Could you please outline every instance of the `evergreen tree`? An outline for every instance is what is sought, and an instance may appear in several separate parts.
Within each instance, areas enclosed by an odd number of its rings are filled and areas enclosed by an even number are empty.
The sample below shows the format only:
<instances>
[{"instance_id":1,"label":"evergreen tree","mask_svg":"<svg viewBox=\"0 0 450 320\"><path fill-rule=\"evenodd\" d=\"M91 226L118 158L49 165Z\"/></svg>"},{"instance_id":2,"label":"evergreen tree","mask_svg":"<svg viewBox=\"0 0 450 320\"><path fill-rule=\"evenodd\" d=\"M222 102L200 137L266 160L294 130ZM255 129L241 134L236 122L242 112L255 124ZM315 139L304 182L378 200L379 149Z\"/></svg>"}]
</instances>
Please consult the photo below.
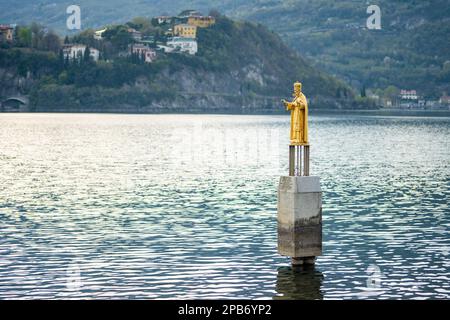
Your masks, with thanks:
<instances>
[{"instance_id":1,"label":"evergreen tree","mask_svg":"<svg viewBox=\"0 0 450 320\"><path fill-rule=\"evenodd\" d=\"M87 46L84 53L83 60L84 63L88 63L89 62L91 58L90 55L90 51L91 53L89 46Z\"/></svg>"},{"instance_id":2,"label":"evergreen tree","mask_svg":"<svg viewBox=\"0 0 450 320\"><path fill-rule=\"evenodd\" d=\"M65 64L64 53L62 49L60 49L59 52L58 58L58 62L60 70L64 69Z\"/></svg>"},{"instance_id":3,"label":"evergreen tree","mask_svg":"<svg viewBox=\"0 0 450 320\"><path fill-rule=\"evenodd\" d=\"M69 66L70 60L69 59L69 55L65 55L67 56L64 56L64 65L65 67Z\"/></svg>"},{"instance_id":4,"label":"evergreen tree","mask_svg":"<svg viewBox=\"0 0 450 320\"><path fill-rule=\"evenodd\" d=\"M79 52L78 50L76 58L74 60L76 61L74 61L76 65L81 66L81 65L83 61L83 55L80 50Z\"/></svg>"}]
</instances>

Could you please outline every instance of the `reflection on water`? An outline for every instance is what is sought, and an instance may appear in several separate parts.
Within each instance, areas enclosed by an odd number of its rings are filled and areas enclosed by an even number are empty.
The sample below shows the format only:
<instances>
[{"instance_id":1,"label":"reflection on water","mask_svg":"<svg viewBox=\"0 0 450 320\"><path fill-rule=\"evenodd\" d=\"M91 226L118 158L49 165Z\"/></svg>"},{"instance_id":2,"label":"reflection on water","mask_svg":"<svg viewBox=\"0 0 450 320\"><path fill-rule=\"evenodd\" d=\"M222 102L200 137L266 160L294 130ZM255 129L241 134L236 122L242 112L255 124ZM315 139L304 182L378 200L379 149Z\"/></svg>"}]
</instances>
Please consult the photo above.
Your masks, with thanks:
<instances>
[{"instance_id":1,"label":"reflection on water","mask_svg":"<svg viewBox=\"0 0 450 320\"><path fill-rule=\"evenodd\" d=\"M288 116L17 114L0 114L0 298L134 298L138 299L173 298L243 298L262 299L283 298L309 298L450 299L449 225L450 171L450 119L360 117L356 116L310 117L312 173L321 177L323 193L323 256L318 257L315 272L295 272L287 267L290 259L278 256L276 226L277 186L279 175L287 173Z\"/></svg>"},{"instance_id":2,"label":"reflection on water","mask_svg":"<svg viewBox=\"0 0 450 320\"><path fill-rule=\"evenodd\" d=\"M315 300L324 299L321 290L323 278L323 274L313 266L298 266L294 267L288 266L278 267L278 272L276 286L277 295L272 299L309 300Z\"/></svg>"}]
</instances>

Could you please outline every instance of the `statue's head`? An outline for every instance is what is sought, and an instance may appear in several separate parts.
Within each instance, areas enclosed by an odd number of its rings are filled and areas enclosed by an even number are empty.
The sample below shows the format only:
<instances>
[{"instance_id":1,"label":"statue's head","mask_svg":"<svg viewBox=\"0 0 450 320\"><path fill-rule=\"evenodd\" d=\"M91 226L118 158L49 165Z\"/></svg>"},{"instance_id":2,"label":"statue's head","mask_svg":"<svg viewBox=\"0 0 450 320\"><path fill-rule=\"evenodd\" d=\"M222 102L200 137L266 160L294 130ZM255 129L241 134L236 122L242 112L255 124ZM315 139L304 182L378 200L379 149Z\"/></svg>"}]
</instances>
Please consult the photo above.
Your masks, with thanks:
<instances>
[{"instance_id":1,"label":"statue's head","mask_svg":"<svg viewBox=\"0 0 450 320\"><path fill-rule=\"evenodd\" d=\"M295 82L294 85L294 93L296 96L300 94L302 89L302 84L299 82Z\"/></svg>"}]
</instances>

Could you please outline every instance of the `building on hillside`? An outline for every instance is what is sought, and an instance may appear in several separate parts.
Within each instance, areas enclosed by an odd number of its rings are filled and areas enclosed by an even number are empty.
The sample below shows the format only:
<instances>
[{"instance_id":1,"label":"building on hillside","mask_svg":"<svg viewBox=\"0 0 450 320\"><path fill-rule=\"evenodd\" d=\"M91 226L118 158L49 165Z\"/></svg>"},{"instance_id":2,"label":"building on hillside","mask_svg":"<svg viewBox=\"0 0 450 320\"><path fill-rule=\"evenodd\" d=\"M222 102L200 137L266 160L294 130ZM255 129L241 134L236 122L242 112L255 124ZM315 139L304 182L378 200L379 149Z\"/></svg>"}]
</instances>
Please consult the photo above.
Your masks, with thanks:
<instances>
[{"instance_id":1,"label":"building on hillside","mask_svg":"<svg viewBox=\"0 0 450 320\"><path fill-rule=\"evenodd\" d=\"M445 105L450 106L450 96L449 96L445 93L440 97L439 102L441 105Z\"/></svg>"},{"instance_id":2,"label":"building on hillside","mask_svg":"<svg viewBox=\"0 0 450 320\"><path fill-rule=\"evenodd\" d=\"M95 62L99 60L100 56L100 51L97 49L93 48L89 48L90 52L90 57L91 57L94 62L95 60Z\"/></svg>"},{"instance_id":3,"label":"building on hillside","mask_svg":"<svg viewBox=\"0 0 450 320\"><path fill-rule=\"evenodd\" d=\"M138 31L133 28L128 28L128 32L135 41L140 41L142 38L142 33Z\"/></svg>"},{"instance_id":4,"label":"building on hillside","mask_svg":"<svg viewBox=\"0 0 450 320\"><path fill-rule=\"evenodd\" d=\"M215 24L215 18L211 16L189 16L187 22L187 24L202 28L205 28L210 27L210 26Z\"/></svg>"},{"instance_id":5,"label":"building on hillside","mask_svg":"<svg viewBox=\"0 0 450 320\"><path fill-rule=\"evenodd\" d=\"M178 18L188 18L192 16L202 16L202 15L199 11L193 10L183 10L178 16Z\"/></svg>"},{"instance_id":6,"label":"building on hillside","mask_svg":"<svg viewBox=\"0 0 450 320\"><path fill-rule=\"evenodd\" d=\"M376 106L382 107L383 106L383 102L380 96L369 90L367 90L367 98L372 99Z\"/></svg>"},{"instance_id":7,"label":"building on hillside","mask_svg":"<svg viewBox=\"0 0 450 320\"><path fill-rule=\"evenodd\" d=\"M173 31L173 29L172 28L168 28L164 33L165 36L168 37L172 37L174 36Z\"/></svg>"},{"instance_id":8,"label":"building on hillside","mask_svg":"<svg viewBox=\"0 0 450 320\"><path fill-rule=\"evenodd\" d=\"M14 28L12 25L6 24L0 24L0 40L2 40L10 42L14 40Z\"/></svg>"},{"instance_id":9,"label":"building on hillside","mask_svg":"<svg viewBox=\"0 0 450 320\"><path fill-rule=\"evenodd\" d=\"M168 16L158 16L154 18L154 19L158 25L166 24L170 24L174 22L173 21L174 17Z\"/></svg>"},{"instance_id":10,"label":"building on hillside","mask_svg":"<svg viewBox=\"0 0 450 320\"><path fill-rule=\"evenodd\" d=\"M143 57L145 62L149 63L153 62L156 58L156 51L153 49L146 46L142 44L134 44L130 46L130 54L135 54L139 56L139 57Z\"/></svg>"},{"instance_id":11,"label":"building on hillside","mask_svg":"<svg viewBox=\"0 0 450 320\"><path fill-rule=\"evenodd\" d=\"M394 104L392 100L388 98L386 98L382 100L382 104L384 108L393 108L394 106Z\"/></svg>"},{"instance_id":12,"label":"building on hillside","mask_svg":"<svg viewBox=\"0 0 450 320\"><path fill-rule=\"evenodd\" d=\"M141 44L147 46L153 46L155 43L155 37L151 36L145 36L147 37L143 37L142 40L136 42L139 44Z\"/></svg>"},{"instance_id":13,"label":"building on hillside","mask_svg":"<svg viewBox=\"0 0 450 320\"><path fill-rule=\"evenodd\" d=\"M411 109L415 109L423 107L425 104L423 100L420 100L420 98L416 90L401 90L398 98L399 102L399 106L402 108Z\"/></svg>"},{"instance_id":14,"label":"building on hillside","mask_svg":"<svg viewBox=\"0 0 450 320\"><path fill-rule=\"evenodd\" d=\"M410 101L417 101L419 98L416 90L401 90L400 93L400 98L401 100Z\"/></svg>"},{"instance_id":15,"label":"building on hillside","mask_svg":"<svg viewBox=\"0 0 450 320\"><path fill-rule=\"evenodd\" d=\"M198 52L198 47L196 39L192 38L177 37L173 37L167 41L166 46L161 45L157 46L165 51L164 52L168 53L175 52L185 52L189 54L194 55Z\"/></svg>"},{"instance_id":16,"label":"building on hillside","mask_svg":"<svg viewBox=\"0 0 450 320\"><path fill-rule=\"evenodd\" d=\"M64 58L70 60L74 60L83 57L86 49L86 46L81 44L67 44L63 45L63 52Z\"/></svg>"},{"instance_id":17,"label":"building on hillside","mask_svg":"<svg viewBox=\"0 0 450 320\"><path fill-rule=\"evenodd\" d=\"M192 25L186 24L180 24L174 26L173 35L177 37L190 38L196 38L196 35L197 27Z\"/></svg>"},{"instance_id":18,"label":"building on hillside","mask_svg":"<svg viewBox=\"0 0 450 320\"><path fill-rule=\"evenodd\" d=\"M94 32L94 39L98 40L102 40L103 34L106 30L107 32L107 28L100 30Z\"/></svg>"},{"instance_id":19,"label":"building on hillside","mask_svg":"<svg viewBox=\"0 0 450 320\"><path fill-rule=\"evenodd\" d=\"M84 57L87 47L86 45L82 44L65 44L63 47L63 52L64 58L69 60L70 61L76 60ZM89 54L93 61L98 61L100 53L97 49L93 48L89 48Z\"/></svg>"}]
</instances>

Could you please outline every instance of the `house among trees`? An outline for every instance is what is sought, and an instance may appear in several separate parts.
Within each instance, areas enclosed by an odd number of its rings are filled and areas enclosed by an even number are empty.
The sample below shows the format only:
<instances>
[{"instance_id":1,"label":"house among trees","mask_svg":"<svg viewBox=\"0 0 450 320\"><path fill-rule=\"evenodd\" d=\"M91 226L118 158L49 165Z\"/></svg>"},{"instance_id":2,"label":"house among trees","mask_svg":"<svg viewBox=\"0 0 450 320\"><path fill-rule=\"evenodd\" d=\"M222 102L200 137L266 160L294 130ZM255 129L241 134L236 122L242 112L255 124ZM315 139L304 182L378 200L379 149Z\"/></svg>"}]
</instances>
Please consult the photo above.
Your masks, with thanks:
<instances>
[{"instance_id":1,"label":"house among trees","mask_svg":"<svg viewBox=\"0 0 450 320\"><path fill-rule=\"evenodd\" d=\"M194 15L188 17L187 24L201 28L207 28L215 24L215 18L211 16Z\"/></svg>"},{"instance_id":2,"label":"house among trees","mask_svg":"<svg viewBox=\"0 0 450 320\"><path fill-rule=\"evenodd\" d=\"M192 38L176 37L172 37L174 38L171 38L167 41L166 46L159 45L158 47L164 50L164 52L168 53L177 52L185 52L191 55L195 55L198 51L198 47L196 39Z\"/></svg>"},{"instance_id":3,"label":"house among trees","mask_svg":"<svg viewBox=\"0 0 450 320\"><path fill-rule=\"evenodd\" d=\"M174 28L173 32L174 36L176 36L186 38L196 38L196 31L197 27L192 25L186 24L178 24L180 25L175 25Z\"/></svg>"},{"instance_id":4,"label":"house among trees","mask_svg":"<svg viewBox=\"0 0 450 320\"><path fill-rule=\"evenodd\" d=\"M210 27L212 25L216 22L215 18L211 16L204 16L199 12L195 10L186 10L181 12L178 16L172 17L174 16L158 16L152 19L152 23L155 25L165 25L184 24L197 27L204 28Z\"/></svg>"},{"instance_id":5,"label":"house among trees","mask_svg":"<svg viewBox=\"0 0 450 320\"><path fill-rule=\"evenodd\" d=\"M401 90L400 93L400 98L401 100L410 101L417 101L419 98L416 90Z\"/></svg>"},{"instance_id":6,"label":"house among trees","mask_svg":"<svg viewBox=\"0 0 450 320\"><path fill-rule=\"evenodd\" d=\"M418 95L416 90L401 90L400 93L399 97L400 105L401 108L409 108L407 109L425 107L425 101L420 99L419 95Z\"/></svg>"},{"instance_id":7,"label":"house among trees","mask_svg":"<svg viewBox=\"0 0 450 320\"><path fill-rule=\"evenodd\" d=\"M12 42L14 39L14 28L12 25L6 24L0 24L0 41L5 41Z\"/></svg>"},{"instance_id":8,"label":"house among trees","mask_svg":"<svg viewBox=\"0 0 450 320\"><path fill-rule=\"evenodd\" d=\"M135 41L141 41L142 39L142 34L141 32L136 30L133 28L128 28L128 32Z\"/></svg>"},{"instance_id":9,"label":"house among trees","mask_svg":"<svg viewBox=\"0 0 450 320\"><path fill-rule=\"evenodd\" d=\"M449 97L446 93L442 93L444 94L440 97L439 102L442 105L446 106L450 106L450 95Z\"/></svg>"},{"instance_id":10,"label":"house among trees","mask_svg":"<svg viewBox=\"0 0 450 320\"><path fill-rule=\"evenodd\" d=\"M149 63L153 62L156 58L156 51L144 45L140 44L134 44L130 46L130 55L134 55L136 56L143 61L147 63Z\"/></svg>"},{"instance_id":11,"label":"house among trees","mask_svg":"<svg viewBox=\"0 0 450 320\"><path fill-rule=\"evenodd\" d=\"M97 40L102 40L103 34L106 30L107 32L107 28L103 28L105 29L99 30L94 32L94 39Z\"/></svg>"},{"instance_id":12,"label":"house among trees","mask_svg":"<svg viewBox=\"0 0 450 320\"><path fill-rule=\"evenodd\" d=\"M94 61L98 61L100 53L99 50L98 50L94 48L90 48L83 44L65 44L62 49L64 58L70 61L74 61L75 60L84 58L85 55L88 50L90 58Z\"/></svg>"},{"instance_id":13,"label":"house among trees","mask_svg":"<svg viewBox=\"0 0 450 320\"><path fill-rule=\"evenodd\" d=\"M168 24L174 23L173 22L174 17L168 16L158 16L154 18L153 21L155 21L157 25Z\"/></svg>"}]
</instances>

